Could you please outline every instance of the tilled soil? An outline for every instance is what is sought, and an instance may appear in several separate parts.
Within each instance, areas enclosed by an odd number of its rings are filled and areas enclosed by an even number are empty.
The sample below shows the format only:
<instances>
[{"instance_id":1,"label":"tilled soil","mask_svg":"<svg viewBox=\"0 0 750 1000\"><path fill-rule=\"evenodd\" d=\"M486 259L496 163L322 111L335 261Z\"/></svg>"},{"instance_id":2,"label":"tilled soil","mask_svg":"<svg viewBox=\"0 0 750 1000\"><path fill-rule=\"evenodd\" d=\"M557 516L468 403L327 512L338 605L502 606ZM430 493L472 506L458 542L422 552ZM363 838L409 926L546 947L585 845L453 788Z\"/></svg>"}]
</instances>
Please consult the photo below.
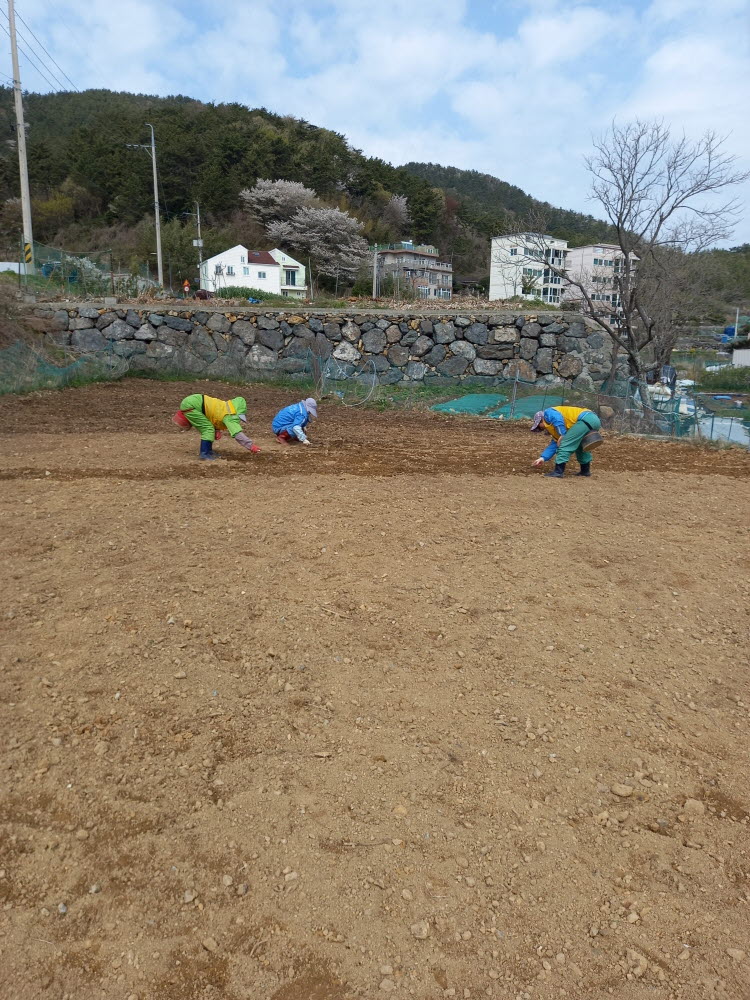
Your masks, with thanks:
<instances>
[{"instance_id":1,"label":"tilled soil","mask_svg":"<svg viewBox=\"0 0 750 1000\"><path fill-rule=\"evenodd\" d=\"M642 998L689 1000L750 997L748 719L748 455L633 439L610 439L596 456L594 479L550 481L528 467L540 440L497 422L347 408L323 402L312 449L276 444L269 418L294 397L273 389L129 382L0 400L4 577L1 722L0 997L80 1000L344 1000L355 997ZM180 399L195 387L224 396L246 393L260 456L222 441L226 462L197 463L197 438L168 424Z\"/></svg>"}]
</instances>

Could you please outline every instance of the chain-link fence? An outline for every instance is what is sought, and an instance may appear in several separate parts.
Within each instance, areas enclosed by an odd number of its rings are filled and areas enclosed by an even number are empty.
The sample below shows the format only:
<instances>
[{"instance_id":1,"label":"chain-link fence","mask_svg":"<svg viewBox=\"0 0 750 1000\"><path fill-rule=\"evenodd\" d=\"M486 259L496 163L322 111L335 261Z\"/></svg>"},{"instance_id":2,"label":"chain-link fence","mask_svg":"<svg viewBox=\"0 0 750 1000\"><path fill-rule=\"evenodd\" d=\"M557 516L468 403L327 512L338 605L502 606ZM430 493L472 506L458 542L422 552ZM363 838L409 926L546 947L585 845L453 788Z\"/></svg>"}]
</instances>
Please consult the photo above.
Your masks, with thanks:
<instances>
[{"instance_id":1,"label":"chain-link fence","mask_svg":"<svg viewBox=\"0 0 750 1000\"><path fill-rule=\"evenodd\" d=\"M530 420L537 411L551 406L570 405L589 408L599 415L605 428L618 433L702 440L738 444L750 447L750 406L730 395L717 396L706 393L671 393L667 388L654 386L644 402L645 389L633 381L620 381L607 392L578 389L569 384L541 385L514 378L505 380L495 379L491 392L460 396L457 400L439 404L433 408L443 412L473 413L494 419L509 420ZM721 400L725 408L716 405Z\"/></svg>"},{"instance_id":2,"label":"chain-link fence","mask_svg":"<svg viewBox=\"0 0 750 1000\"><path fill-rule=\"evenodd\" d=\"M26 273L31 267L21 267L20 282L26 290L50 294L62 294L77 297L92 297L97 298L107 295L116 295L122 297L134 297L155 284L148 274L148 265L140 265L136 274L123 266L122 261L116 260L111 250L79 252L56 248L34 241L32 245L34 274Z\"/></svg>"}]
</instances>

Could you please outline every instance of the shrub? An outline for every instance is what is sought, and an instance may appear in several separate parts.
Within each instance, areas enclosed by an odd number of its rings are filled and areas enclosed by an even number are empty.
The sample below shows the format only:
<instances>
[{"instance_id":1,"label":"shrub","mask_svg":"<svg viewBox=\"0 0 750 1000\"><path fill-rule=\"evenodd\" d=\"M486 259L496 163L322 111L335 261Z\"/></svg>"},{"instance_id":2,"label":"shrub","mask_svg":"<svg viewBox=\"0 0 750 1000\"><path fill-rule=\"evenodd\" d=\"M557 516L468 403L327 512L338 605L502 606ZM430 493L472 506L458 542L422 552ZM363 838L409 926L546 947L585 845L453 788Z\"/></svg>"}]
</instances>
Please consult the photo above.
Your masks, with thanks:
<instances>
[{"instance_id":1,"label":"shrub","mask_svg":"<svg viewBox=\"0 0 750 1000\"><path fill-rule=\"evenodd\" d=\"M702 374L696 387L700 392L713 392L722 393L727 392L750 393L750 367L726 367L717 372Z\"/></svg>"},{"instance_id":2,"label":"shrub","mask_svg":"<svg viewBox=\"0 0 750 1000\"><path fill-rule=\"evenodd\" d=\"M248 288L240 286L228 286L217 290L214 294L218 298L254 298L264 302L281 303L285 304L290 300L286 297L266 291L254 288Z\"/></svg>"}]
</instances>

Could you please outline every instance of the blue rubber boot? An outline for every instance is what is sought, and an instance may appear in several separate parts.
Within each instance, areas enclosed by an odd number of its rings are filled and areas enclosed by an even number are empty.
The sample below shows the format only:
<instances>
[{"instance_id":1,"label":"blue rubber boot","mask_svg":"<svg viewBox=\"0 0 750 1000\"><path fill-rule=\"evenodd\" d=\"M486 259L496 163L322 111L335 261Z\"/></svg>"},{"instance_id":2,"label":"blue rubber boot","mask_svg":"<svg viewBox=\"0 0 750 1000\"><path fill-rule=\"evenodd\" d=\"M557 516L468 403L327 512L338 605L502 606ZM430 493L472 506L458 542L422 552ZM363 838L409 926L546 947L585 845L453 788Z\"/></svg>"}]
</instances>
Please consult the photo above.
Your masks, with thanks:
<instances>
[{"instance_id":1,"label":"blue rubber boot","mask_svg":"<svg viewBox=\"0 0 750 1000\"><path fill-rule=\"evenodd\" d=\"M212 452L212 442L207 440L201 440L199 458L202 460L215 460L219 457Z\"/></svg>"}]
</instances>

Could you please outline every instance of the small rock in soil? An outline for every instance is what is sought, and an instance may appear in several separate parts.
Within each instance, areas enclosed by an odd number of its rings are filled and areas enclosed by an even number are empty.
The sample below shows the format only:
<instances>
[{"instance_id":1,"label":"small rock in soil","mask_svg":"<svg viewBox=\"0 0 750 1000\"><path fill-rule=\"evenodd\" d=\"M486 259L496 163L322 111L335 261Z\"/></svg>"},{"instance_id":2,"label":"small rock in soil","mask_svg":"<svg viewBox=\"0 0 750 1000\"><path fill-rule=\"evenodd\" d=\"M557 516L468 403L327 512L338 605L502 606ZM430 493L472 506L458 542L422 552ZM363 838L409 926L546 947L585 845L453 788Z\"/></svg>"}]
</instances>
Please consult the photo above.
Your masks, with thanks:
<instances>
[{"instance_id":1,"label":"small rock in soil","mask_svg":"<svg viewBox=\"0 0 750 1000\"><path fill-rule=\"evenodd\" d=\"M428 938L430 934L430 927L427 921L418 921L411 925L410 929L413 936L418 939L423 940Z\"/></svg>"},{"instance_id":2,"label":"small rock in soil","mask_svg":"<svg viewBox=\"0 0 750 1000\"><path fill-rule=\"evenodd\" d=\"M627 797L632 795L634 790L633 787L620 783L616 783L611 786L610 791L618 797Z\"/></svg>"},{"instance_id":3,"label":"small rock in soil","mask_svg":"<svg viewBox=\"0 0 750 1000\"><path fill-rule=\"evenodd\" d=\"M201 941L202 947L209 952L214 953L218 950L218 944L215 939L211 937L207 937Z\"/></svg>"},{"instance_id":4,"label":"small rock in soil","mask_svg":"<svg viewBox=\"0 0 750 1000\"><path fill-rule=\"evenodd\" d=\"M705 804L699 800L688 798L683 807L683 812L687 814L696 815L705 815Z\"/></svg>"}]
</instances>

